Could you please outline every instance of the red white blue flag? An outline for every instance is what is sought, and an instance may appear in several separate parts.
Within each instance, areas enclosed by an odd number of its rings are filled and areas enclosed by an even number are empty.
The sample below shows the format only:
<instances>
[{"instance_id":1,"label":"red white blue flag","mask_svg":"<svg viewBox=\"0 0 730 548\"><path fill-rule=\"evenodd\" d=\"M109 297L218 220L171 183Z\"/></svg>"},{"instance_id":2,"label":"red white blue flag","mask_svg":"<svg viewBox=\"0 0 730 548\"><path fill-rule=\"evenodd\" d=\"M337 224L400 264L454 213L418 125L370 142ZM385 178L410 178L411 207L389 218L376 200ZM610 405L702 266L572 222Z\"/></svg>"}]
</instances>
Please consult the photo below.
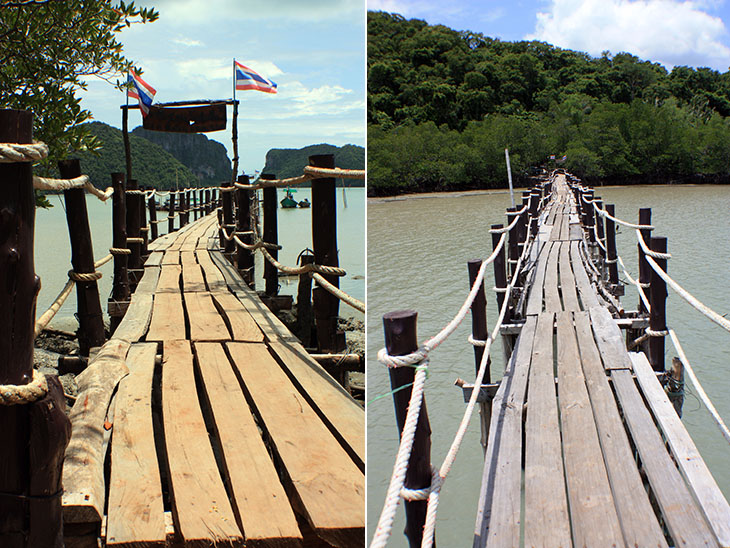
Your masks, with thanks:
<instances>
[{"instance_id":1,"label":"red white blue flag","mask_svg":"<svg viewBox=\"0 0 730 548\"><path fill-rule=\"evenodd\" d=\"M253 70L235 61L234 60L235 76L235 90L256 90L269 93L277 93L277 84L270 80L260 75Z\"/></svg>"},{"instance_id":2,"label":"red white blue flag","mask_svg":"<svg viewBox=\"0 0 730 548\"><path fill-rule=\"evenodd\" d=\"M139 106L143 116L145 116L149 113L149 109L152 104L156 90L135 73L134 71L130 70L127 81L133 83L133 87L128 89L128 97L139 100Z\"/></svg>"}]
</instances>

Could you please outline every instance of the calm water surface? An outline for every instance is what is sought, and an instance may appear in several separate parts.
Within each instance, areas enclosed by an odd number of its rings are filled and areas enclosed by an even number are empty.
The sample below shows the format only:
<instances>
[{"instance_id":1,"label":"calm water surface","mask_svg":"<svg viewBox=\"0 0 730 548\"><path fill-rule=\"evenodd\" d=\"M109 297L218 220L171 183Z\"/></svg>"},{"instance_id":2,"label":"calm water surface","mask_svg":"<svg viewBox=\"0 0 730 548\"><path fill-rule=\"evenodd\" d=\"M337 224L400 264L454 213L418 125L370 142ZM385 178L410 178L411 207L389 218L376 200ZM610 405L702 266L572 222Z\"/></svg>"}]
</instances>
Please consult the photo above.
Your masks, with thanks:
<instances>
[{"instance_id":1,"label":"calm water surface","mask_svg":"<svg viewBox=\"0 0 730 548\"><path fill-rule=\"evenodd\" d=\"M468 292L467 260L487 257L491 251L490 225L505 222L504 209L512 204L506 192L481 195L424 198L368 203L368 401L390 390L387 370L373 358L383 345L382 315L390 311L410 308L418 311L419 342L437 333L454 315ZM639 207L652 207L656 236L667 236L669 250L673 255L668 268L673 278L720 314L730 312L727 269L730 252L730 187L706 186L655 186L595 189L606 203L615 203L617 216L636 223ZM465 408L460 390L453 385L457 377L468 379L474 375L473 349L466 340L471 328L469 317L432 356L426 395L432 431L432 462L441 465ZM700 380L725 421L730 421L730 334L704 318L670 290L667 306L668 324L675 329ZM437 546L471 546L483 459L478 421L473 419L459 454L441 493L436 534ZM368 540L373 536L397 449L397 435L391 397L377 400L368 406ZM730 497L730 448L689 386L684 406L684 422L726 497ZM633 276L636 272L636 243L634 232L623 228L617 239L618 250ZM492 348L492 379L499 379L504 366L500 344ZM401 506L390 546L408 546L403 533L403 512ZM498 313L493 292L487 292L490 332ZM626 309L635 309L639 297L629 287L622 301ZM494 287L493 271L487 269L486 288ZM677 354L667 342L667 360Z\"/></svg>"},{"instance_id":2,"label":"calm water surface","mask_svg":"<svg viewBox=\"0 0 730 548\"><path fill-rule=\"evenodd\" d=\"M36 215L35 264L36 272L41 278L41 290L38 298L37 316L46 310L66 283L71 254L63 200L61 196L49 196L54 207L48 210L38 210ZM348 188L346 192L347 208L345 208L341 189L337 189L339 262L348 274L341 282L342 289L361 300L365 297L365 255L364 251L365 193L363 188ZM278 213L279 244L284 247L279 253L279 260L286 265L294 265L299 252L311 245L311 209L288 210L279 208ZM97 260L107 254L112 241L112 211L111 202L104 203L92 196L87 195L87 207L94 248L94 255ZM76 298L73 292L51 323L52 327L72 331L78 327L74 316L76 309ZM113 262L100 267L104 277L98 282L103 309L106 313L106 300L110 294L113 275ZM281 294L296 294L297 278L280 278ZM263 271L261 255L257 253L257 288L263 290ZM341 303L339 315L361 317L360 313ZM311 199L311 189L299 189L295 196L298 200ZM167 222L157 225L166 230ZM279 199L283 198L283 192L279 191Z\"/></svg>"}]
</instances>

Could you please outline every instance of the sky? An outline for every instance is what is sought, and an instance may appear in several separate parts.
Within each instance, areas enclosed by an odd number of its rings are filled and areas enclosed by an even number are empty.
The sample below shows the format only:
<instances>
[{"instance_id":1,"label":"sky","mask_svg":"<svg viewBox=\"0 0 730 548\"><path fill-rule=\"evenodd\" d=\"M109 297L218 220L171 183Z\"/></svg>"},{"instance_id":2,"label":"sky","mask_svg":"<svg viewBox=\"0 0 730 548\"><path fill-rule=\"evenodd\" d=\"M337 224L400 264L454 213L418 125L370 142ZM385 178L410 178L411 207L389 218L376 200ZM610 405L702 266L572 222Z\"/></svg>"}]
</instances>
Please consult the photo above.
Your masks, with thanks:
<instances>
[{"instance_id":1,"label":"sky","mask_svg":"<svg viewBox=\"0 0 730 548\"><path fill-rule=\"evenodd\" d=\"M255 91L236 91L236 98L241 101L238 113L240 172L250 174L264 167L266 151L272 148L297 148L318 143L365 145L365 12L363 0L206 0L151 0L136 2L136 6L153 7L161 13L157 22L133 25L118 35L126 57L143 70L142 78L156 90L155 103L201 99L230 99L233 93L232 74L233 58L277 83L278 94ZM121 113L119 106L125 103L124 93L98 78L88 80L88 91L82 93L82 106L91 111L94 119L121 128ZM224 144L232 159L231 127L232 109L228 106L229 123L225 131L206 133L208 137ZM140 110L130 110L129 131L143 123Z\"/></svg>"},{"instance_id":2,"label":"sky","mask_svg":"<svg viewBox=\"0 0 730 548\"><path fill-rule=\"evenodd\" d=\"M730 0L699 0L693 1L657 0L367 0L368 9L398 13L407 18L423 19L432 24L442 24L457 30L468 30L506 41L539 40L564 48L586 52L599 57L604 50L612 53L629 52L642 59L660 63L670 70L674 66L708 67L725 73L730 67Z\"/></svg>"}]
</instances>

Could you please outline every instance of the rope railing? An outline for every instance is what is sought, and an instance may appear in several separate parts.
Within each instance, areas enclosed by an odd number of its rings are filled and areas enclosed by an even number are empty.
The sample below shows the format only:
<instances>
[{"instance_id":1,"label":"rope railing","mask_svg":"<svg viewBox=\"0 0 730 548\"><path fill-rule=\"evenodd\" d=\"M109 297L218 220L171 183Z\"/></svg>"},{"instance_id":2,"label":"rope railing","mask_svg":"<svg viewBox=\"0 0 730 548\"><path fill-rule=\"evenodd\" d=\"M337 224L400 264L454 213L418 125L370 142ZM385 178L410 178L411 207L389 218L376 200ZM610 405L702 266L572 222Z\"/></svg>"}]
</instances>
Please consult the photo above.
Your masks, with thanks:
<instances>
[{"instance_id":1,"label":"rope railing","mask_svg":"<svg viewBox=\"0 0 730 548\"><path fill-rule=\"evenodd\" d=\"M305 166L303 170L303 175L295 177L277 180L273 179L268 180L262 179L258 179L256 183L246 185L236 182L233 187L222 187L228 190L236 188L247 190L254 190L264 188L294 186L316 178L334 178L365 179L365 170L352 170L337 168L323 168L311 166Z\"/></svg>"},{"instance_id":2,"label":"rope railing","mask_svg":"<svg viewBox=\"0 0 730 548\"><path fill-rule=\"evenodd\" d=\"M352 307L364 313L365 311L365 304L361 301L351 296L335 286L328 281L320 274L316 272L310 272L309 275L318 282L319 285L330 293L338 297L341 301L346 303Z\"/></svg>"}]
</instances>

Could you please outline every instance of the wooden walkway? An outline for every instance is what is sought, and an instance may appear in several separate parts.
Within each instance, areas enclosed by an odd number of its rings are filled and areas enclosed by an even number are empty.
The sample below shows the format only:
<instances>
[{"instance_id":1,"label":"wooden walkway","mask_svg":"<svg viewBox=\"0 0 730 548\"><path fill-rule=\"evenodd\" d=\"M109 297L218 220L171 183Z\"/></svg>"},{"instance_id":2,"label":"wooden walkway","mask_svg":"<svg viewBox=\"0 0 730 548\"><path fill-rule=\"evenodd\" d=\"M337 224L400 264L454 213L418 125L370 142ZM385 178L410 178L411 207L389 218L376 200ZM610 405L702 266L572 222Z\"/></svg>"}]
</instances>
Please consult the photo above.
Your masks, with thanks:
<instances>
[{"instance_id":1,"label":"wooden walkway","mask_svg":"<svg viewBox=\"0 0 730 548\"><path fill-rule=\"evenodd\" d=\"M218 251L215 217L210 215L148 245L151 252L125 318L89 368L77 378L80 397L72 411L73 435L64 466L64 511L66 546L90 546L93 538L100 535L106 546L364 546L364 410L309 356L299 342L263 304ZM108 409L104 399L118 383L117 391Z\"/></svg>"},{"instance_id":2,"label":"wooden walkway","mask_svg":"<svg viewBox=\"0 0 730 548\"><path fill-rule=\"evenodd\" d=\"M563 177L555 180L552 197L540 218L540 235L531 251L534 266L528 286L523 325L492 406L492 414L479 503L474 546L505 547L730 546L730 508L667 397L644 353L628 353L620 328L590 282L580 251L583 234L571 195Z\"/></svg>"}]
</instances>

